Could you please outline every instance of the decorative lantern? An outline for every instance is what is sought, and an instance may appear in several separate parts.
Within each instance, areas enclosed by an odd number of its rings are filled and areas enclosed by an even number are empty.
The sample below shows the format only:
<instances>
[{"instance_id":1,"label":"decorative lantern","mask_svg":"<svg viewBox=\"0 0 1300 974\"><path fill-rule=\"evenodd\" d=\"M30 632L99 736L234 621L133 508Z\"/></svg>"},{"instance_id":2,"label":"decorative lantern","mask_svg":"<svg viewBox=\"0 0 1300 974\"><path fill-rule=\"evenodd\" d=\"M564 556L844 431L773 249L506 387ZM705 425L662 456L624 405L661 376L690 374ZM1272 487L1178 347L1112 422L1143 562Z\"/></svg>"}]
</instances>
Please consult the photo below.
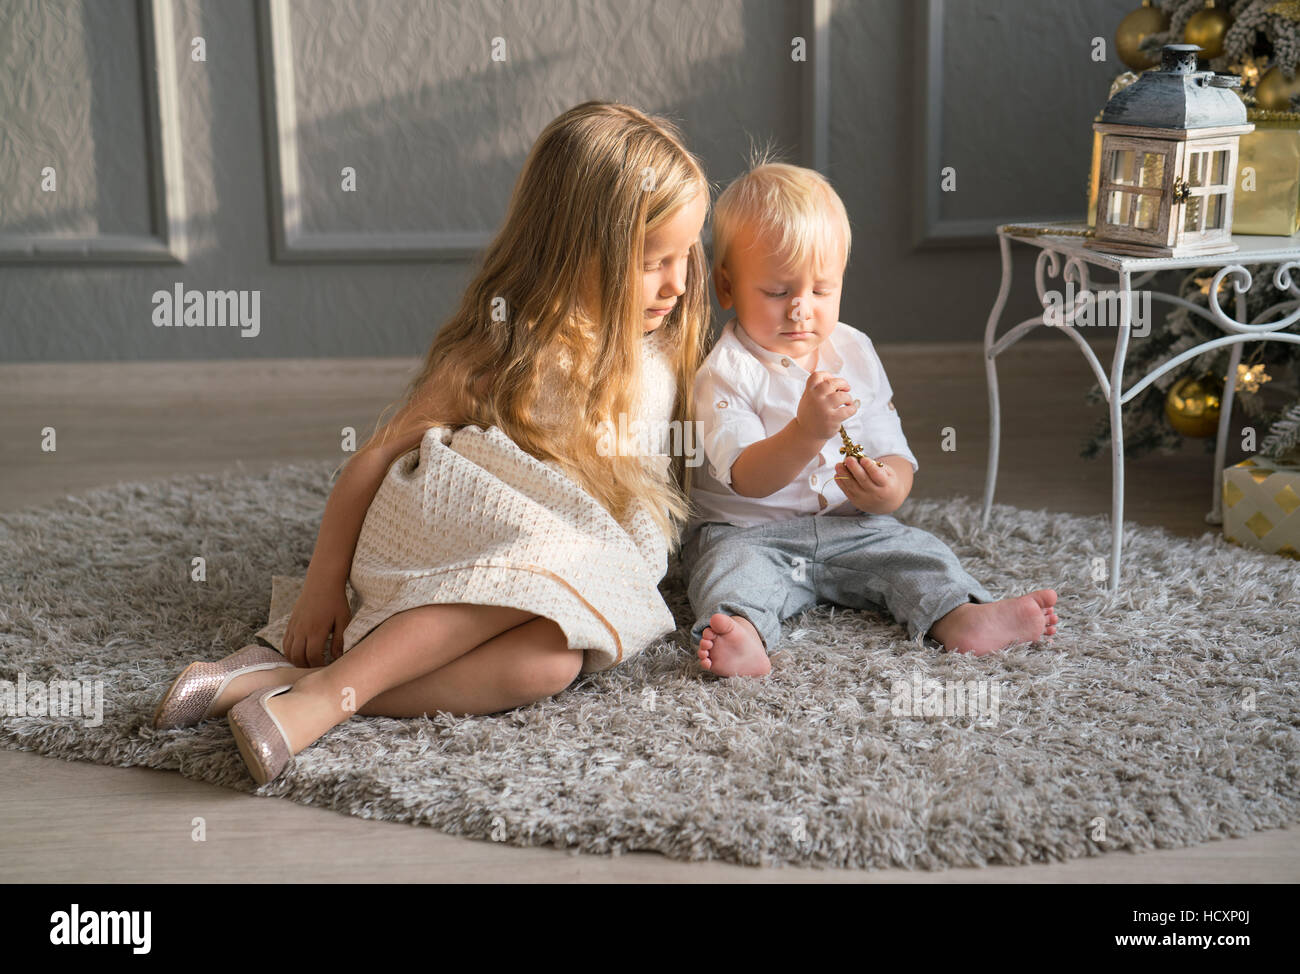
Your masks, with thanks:
<instances>
[{"instance_id":1,"label":"decorative lantern","mask_svg":"<svg viewBox=\"0 0 1300 974\"><path fill-rule=\"evenodd\" d=\"M1246 107L1233 89L1241 83L1238 76L1195 71L1197 46L1180 44L1163 47L1161 69L1144 72L1137 81L1112 96L1094 128L1102 138L1095 237L1087 242L1089 248L1116 253L1155 257L1226 253L1238 249L1230 236L1240 134L1254 130L1246 120Z\"/></svg>"}]
</instances>

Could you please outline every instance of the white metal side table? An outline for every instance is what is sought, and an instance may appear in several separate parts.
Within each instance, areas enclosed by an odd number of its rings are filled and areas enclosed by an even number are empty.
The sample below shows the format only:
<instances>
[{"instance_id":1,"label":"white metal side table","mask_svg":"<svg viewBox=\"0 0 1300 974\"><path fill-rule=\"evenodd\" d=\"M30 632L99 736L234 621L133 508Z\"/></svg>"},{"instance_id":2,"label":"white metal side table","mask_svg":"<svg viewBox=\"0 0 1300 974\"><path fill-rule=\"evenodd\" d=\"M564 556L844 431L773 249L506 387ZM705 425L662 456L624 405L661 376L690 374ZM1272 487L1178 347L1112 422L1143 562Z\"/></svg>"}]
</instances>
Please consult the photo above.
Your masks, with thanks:
<instances>
[{"instance_id":1,"label":"white metal side table","mask_svg":"<svg viewBox=\"0 0 1300 974\"><path fill-rule=\"evenodd\" d=\"M1257 341L1300 342L1300 333L1287 330L1300 319L1300 286L1292 282L1292 273L1300 270L1300 236L1235 236L1239 249L1232 253L1164 258L1138 257L1104 253L1084 247L1083 224L1024 223L998 227L1002 269L999 291L988 319L984 339L984 355L989 392L990 440L981 527L987 527L997 478L1000 441L1000 407L995 358L1036 326L1055 327L1077 344L1093 370L1109 405L1112 461L1112 541L1108 589L1115 593L1119 589L1124 499L1123 406L1168 371L1190 359L1223 346L1232 346L1217 432L1211 510L1205 519L1214 525L1222 522L1222 472L1242 344ZM1123 391L1124 364L1133 323L1133 303L1158 272L1168 269L1214 268L1215 272L1209 287L1209 310L1176 295L1149 289L1150 300L1181 306L1215 324L1226 334L1173 356L1128 389ZM1035 289L1045 311L1017 324L999 337L995 335L1010 291L1012 275L1011 240L1040 248L1035 267ZM1253 281L1248 266L1278 264L1272 280L1280 299L1253 322L1245 322L1245 293ZM1080 333L1080 325L1112 318L1118 336L1108 376L1088 342ZM1219 302L1219 285L1227 277L1235 290L1235 318L1224 312ZM1116 280L1092 283L1088 265L1116 274ZM1049 286L1048 276L1060 279L1056 289Z\"/></svg>"}]
</instances>

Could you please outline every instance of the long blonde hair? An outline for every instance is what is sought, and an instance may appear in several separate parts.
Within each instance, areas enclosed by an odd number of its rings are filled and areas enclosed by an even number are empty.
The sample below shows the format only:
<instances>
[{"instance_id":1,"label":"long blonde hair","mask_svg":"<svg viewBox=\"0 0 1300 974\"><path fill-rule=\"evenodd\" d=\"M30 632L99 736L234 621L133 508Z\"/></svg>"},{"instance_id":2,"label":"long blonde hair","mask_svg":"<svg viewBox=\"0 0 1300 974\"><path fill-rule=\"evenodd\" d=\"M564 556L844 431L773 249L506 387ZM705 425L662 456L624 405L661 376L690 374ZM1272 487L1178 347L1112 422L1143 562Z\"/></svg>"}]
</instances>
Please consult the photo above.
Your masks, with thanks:
<instances>
[{"instance_id":1,"label":"long blonde hair","mask_svg":"<svg viewBox=\"0 0 1300 974\"><path fill-rule=\"evenodd\" d=\"M626 415L631 423L640 392L644 238L709 187L701 166L672 122L617 103L589 101L564 112L544 129L531 150L515 186L503 226L489 247L457 310L436 334L420 371L407 387L404 404L410 406L420 394L437 397L437 408L413 408L398 429L386 428L384 438L434 426L497 426L523 450L540 459L553 461L619 520L641 501L674 549L689 510L686 458L674 456L669 480L636 455L600 455L600 429ZM691 246L684 293L659 327L669 340L677 387L673 418L685 426L692 414L691 392L708 330L707 261L698 240ZM562 422L541 424L533 411L555 355L572 364L562 397Z\"/></svg>"}]
</instances>

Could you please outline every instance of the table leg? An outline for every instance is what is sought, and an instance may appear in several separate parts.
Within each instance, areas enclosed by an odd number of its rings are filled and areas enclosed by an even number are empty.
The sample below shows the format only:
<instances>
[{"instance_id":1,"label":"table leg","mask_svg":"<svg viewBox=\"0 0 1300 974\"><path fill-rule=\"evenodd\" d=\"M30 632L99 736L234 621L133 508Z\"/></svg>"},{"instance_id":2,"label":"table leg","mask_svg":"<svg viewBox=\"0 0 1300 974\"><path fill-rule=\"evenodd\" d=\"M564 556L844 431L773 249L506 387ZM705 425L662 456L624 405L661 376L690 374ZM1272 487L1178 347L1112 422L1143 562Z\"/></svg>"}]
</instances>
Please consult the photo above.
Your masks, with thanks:
<instances>
[{"instance_id":1,"label":"table leg","mask_svg":"<svg viewBox=\"0 0 1300 974\"><path fill-rule=\"evenodd\" d=\"M1009 294L1012 272L1012 264L1009 239L1005 234L999 233L1002 273L998 294L988 319L984 339L984 355L989 398L989 441L984 499L981 520L981 529L987 528L992 505L998 469L1000 441L1000 402L995 357L991 350L996 340L996 331Z\"/></svg>"},{"instance_id":2,"label":"table leg","mask_svg":"<svg viewBox=\"0 0 1300 974\"><path fill-rule=\"evenodd\" d=\"M1119 587L1122 540L1124 495L1124 435L1122 421L1123 375L1132 321L1131 273L1122 270L1119 277L1121 318L1117 343L1111 369L1109 396L1112 449L1112 546L1110 565L1109 592L1116 593Z\"/></svg>"},{"instance_id":3,"label":"table leg","mask_svg":"<svg viewBox=\"0 0 1300 974\"><path fill-rule=\"evenodd\" d=\"M1242 342L1231 345L1229 364L1221 403L1214 464L1214 478L1212 488L1212 507L1205 519L1208 524L1222 525L1222 503L1223 471L1226 459L1226 445L1237 379L1238 367L1242 354ZM1246 321L1246 295L1240 292L1236 297L1236 317L1238 321Z\"/></svg>"}]
</instances>

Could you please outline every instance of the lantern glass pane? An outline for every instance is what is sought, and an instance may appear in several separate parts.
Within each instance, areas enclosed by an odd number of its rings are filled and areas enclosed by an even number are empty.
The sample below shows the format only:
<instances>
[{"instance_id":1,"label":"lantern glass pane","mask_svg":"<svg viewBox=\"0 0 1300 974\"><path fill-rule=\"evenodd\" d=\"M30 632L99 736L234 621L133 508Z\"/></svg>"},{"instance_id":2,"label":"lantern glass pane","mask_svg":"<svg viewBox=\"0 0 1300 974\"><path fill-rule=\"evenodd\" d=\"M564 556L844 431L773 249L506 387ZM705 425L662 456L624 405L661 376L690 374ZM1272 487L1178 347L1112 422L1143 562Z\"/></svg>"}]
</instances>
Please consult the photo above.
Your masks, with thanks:
<instances>
[{"instance_id":1,"label":"lantern glass pane","mask_svg":"<svg viewBox=\"0 0 1300 974\"><path fill-rule=\"evenodd\" d=\"M1128 149L1115 150L1112 156L1112 162L1110 176L1108 181L1119 184L1128 185L1134 185L1133 173L1135 161L1135 151Z\"/></svg>"},{"instance_id":2,"label":"lantern glass pane","mask_svg":"<svg viewBox=\"0 0 1300 974\"><path fill-rule=\"evenodd\" d=\"M1207 215L1205 226L1205 230L1222 229L1224 225L1225 201L1226 194L1214 193L1206 197Z\"/></svg>"},{"instance_id":3,"label":"lantern glass pane","mask_svg":"<svg viewBox=\"0 0 1300 974\"><path fill-rule=\"evenodd\" d=\"M1188 174L1188 182L1190 186L1199 187L1204 185L1205 169L1206 169L1205 160L1206 152L1194 152L1189 155Z\"/></svg>"},{"instance_id":4,"label":"lantern glass pane","mask_svg":"<svg viewBox=\"0 0 1300 974\"><path fill-rule=\"evenodd\" d=\"M1164 155L1159 153L1142 153L1142 165L1139 175L1138 185L1145 187L1153 187L1158 188L1163 185L1164 175Z\"/></svg>"},{"instance_id":5,"label":"lantern glass pane","mask_svg":"<svg viewBox=\"0 0 1300 974\"><path fill-rule=\"evenodd\" d=\"M1127 225L1127 206L1129 198L1133 194L1117 191L1110 191L1109 200L1106 212L1106 222L1113 225Z\"/></svg>"},{"instance_id":6,"label":"lantern glass pane","mask_svg":"<svg viewBox=\"0 0 1300 974\"><path fill-rule=\"evenodd\" d=\"M1211 168L1211 184L1219 186L1227 184L1227 172L1228 150L1221 150L1213 153L1213 160Z\"/></svg>"},{"instance_id":7,"label":"lantern glass pane","mask_svg":"<svg viewBox=\"0 0 1300 974\"><path fill-rule=\"evenodd\" d=\"M1133 225L1136 229L1151 230L1156 228L1158 224L1160 206L1159 205L1160 197L1153 195L1143 194L1138 196Z\"/></svg>"},{"instance_id":8,"label":"lantern glass pane","mask_svg":"<svg viewBox=\"0 0 1300 974\"><path fill-rule=\"evenodd\" d=\"M1202 205L1203 197L1194 195L1188 198L1185 205L1184 232L1199 232L1202 212Z\"/></svg>"}]
</instances>

